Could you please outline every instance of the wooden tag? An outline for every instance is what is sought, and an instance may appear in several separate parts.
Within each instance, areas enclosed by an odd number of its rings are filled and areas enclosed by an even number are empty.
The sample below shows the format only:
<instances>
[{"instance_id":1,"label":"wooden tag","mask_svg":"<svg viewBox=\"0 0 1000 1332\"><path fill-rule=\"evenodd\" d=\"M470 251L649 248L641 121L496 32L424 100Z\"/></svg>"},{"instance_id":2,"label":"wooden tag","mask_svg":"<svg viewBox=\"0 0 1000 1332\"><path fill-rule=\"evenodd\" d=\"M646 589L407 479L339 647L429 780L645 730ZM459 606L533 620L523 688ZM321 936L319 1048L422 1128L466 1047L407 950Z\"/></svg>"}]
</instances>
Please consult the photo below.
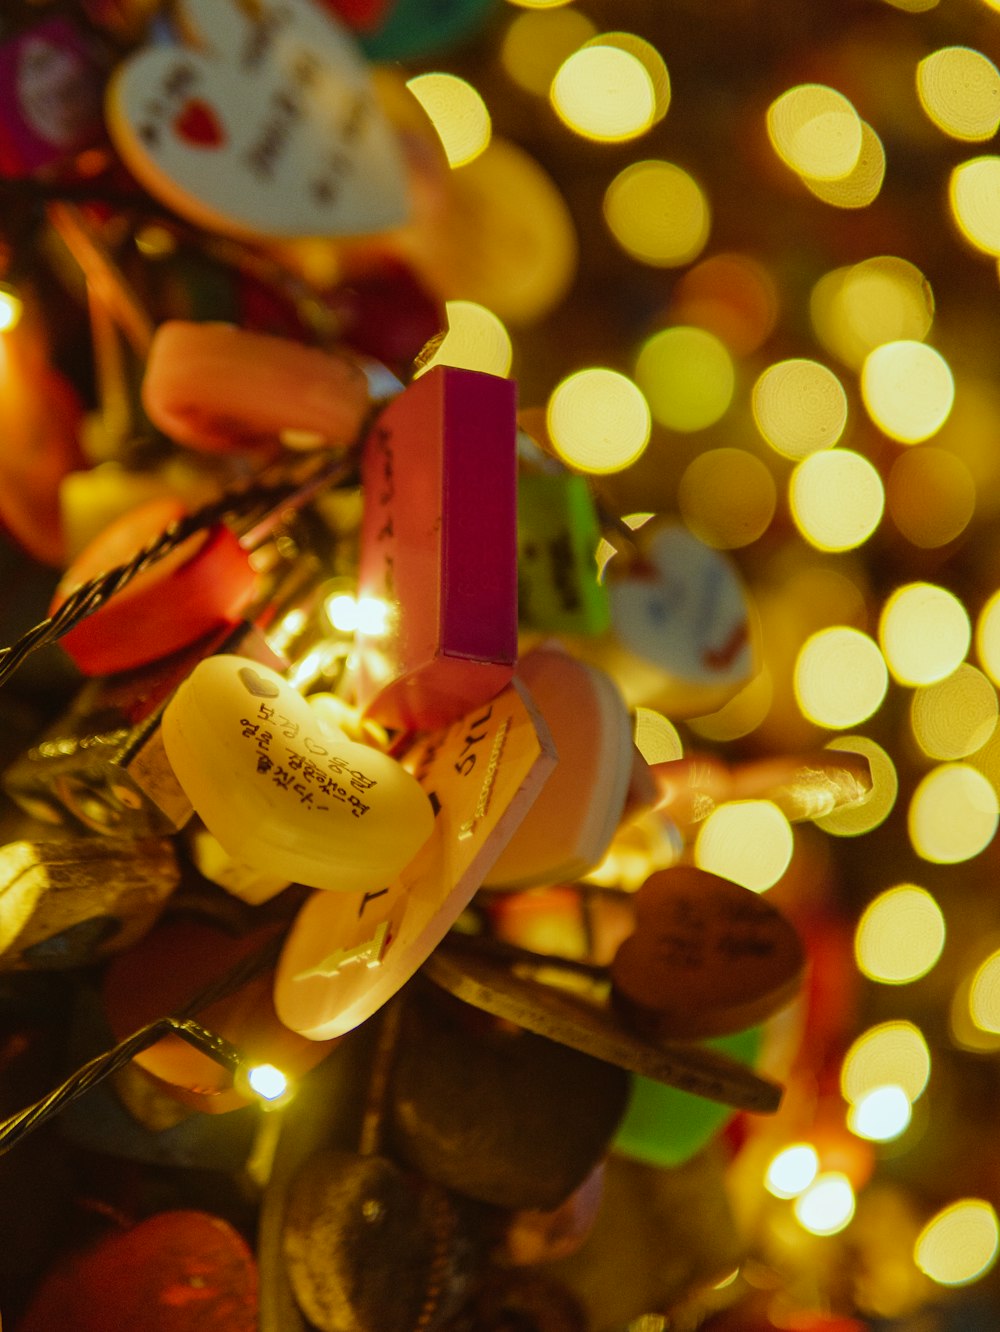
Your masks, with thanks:
<instances>
[{"instance_id":1,"label":"wooden tag","mask_svg":"<svg viewBox=\"0 0 1000 1332\"><path fill-rule=\"evenodd\" d=\"M508 961L491 957L471 941L452 935L427 959L422 974L467 1003L552 1040L567 1045L628 1070L715 1101L762 1114L776 1111L782 1095L780 1086L761 1077L743 1065L717 1051L692 1045L671 1045L650 1039L630 1029L609 1006L598 1000L591 1001L518 972Z\"/></svg>"},{"instance_id":2,"label":"wooden tag","mask_svg":"<svg viewBox=\"0 0 1000 1332\"><path fill-rule=\"evenodd\" d=\"M694 867L678 866L652 874L635 896L636 930L621 946L610 966L614 996L642 1027L665 1039L689 1040L738 1032L772 1015L793 998L803 978L806 957L799 936L786 917L761 896L737 884Z\"/></svg>"},{"instance_id":3,"label":"wooden tag","mask_svg":"<svg viewBox=\"0 0 1000 1332\"><path fill-rule=\"evenodd\" d=\"M516 567L516 453L515 384L485 373L439 366L418 379L384 410L365 445L361 468L365 507L360 543L359 593L362 600L370 598L385 605L386 623L358 632L357 702L372 716L393 729L439 729L497 694L510 681L517 655Z\"/></svg>"},{"instance_id":4,"label":"wooden tag","mask_svg":"<svg viewBox=\"0 0 1000 1332\"><path fill-rule=\"evenodd\" d=\"M110 134L127 165L152 193L197 225L250 238L369 234L402 224L408 212L403 164L397 143L374 98L367 69L350 36L310 0L182 0L181 21L193 44L148 47L119 65L107 90Z\"/></svg>"},{"instance_id":5,"label":"wooden tag","mask_svg":"<svg viewBox=\"0 0 1000 1332\"><path fill-rule=\"evenodd\" d=\"M362 894L317 894L301 909L281 955L276 979L275 1004L279 1016L290 1028L318 1041L343 1034L368 1018L412 976L446 933L482 883L483 878L532 805L556 763L555 752L545 726L528 698L515 683L484 707L443 732L423 739L403 760L427 793L437 813L435 831L415 858L389 886Z\"/></svg>"}]
</instances>

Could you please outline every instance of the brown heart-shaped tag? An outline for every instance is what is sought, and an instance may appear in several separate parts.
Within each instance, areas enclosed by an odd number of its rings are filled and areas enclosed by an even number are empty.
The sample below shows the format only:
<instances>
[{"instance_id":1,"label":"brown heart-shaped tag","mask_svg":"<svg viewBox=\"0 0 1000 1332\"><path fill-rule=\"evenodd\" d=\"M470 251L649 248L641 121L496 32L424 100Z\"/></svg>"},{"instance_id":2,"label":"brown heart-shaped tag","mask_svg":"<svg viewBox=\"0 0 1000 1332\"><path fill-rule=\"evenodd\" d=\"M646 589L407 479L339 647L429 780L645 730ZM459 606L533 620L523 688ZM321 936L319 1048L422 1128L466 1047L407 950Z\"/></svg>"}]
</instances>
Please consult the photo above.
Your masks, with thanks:
<instances>
[{"instance_id":1,"label":"brown heart-shaped tag","mask_svg":"<svg viewBox=\"0 0 1000 1332\"><path fill-rule=\"evenodd\" d=\"M636 930L617 951L611 969L614 999L638 1025L664 1039L695 1039L737 1032L772 1015L793 997L802 980L805 963L804 948L792 923L765 899L738 884L691 866L676 866L653 874L635 896Z\"/></svg>"}]
</instances>

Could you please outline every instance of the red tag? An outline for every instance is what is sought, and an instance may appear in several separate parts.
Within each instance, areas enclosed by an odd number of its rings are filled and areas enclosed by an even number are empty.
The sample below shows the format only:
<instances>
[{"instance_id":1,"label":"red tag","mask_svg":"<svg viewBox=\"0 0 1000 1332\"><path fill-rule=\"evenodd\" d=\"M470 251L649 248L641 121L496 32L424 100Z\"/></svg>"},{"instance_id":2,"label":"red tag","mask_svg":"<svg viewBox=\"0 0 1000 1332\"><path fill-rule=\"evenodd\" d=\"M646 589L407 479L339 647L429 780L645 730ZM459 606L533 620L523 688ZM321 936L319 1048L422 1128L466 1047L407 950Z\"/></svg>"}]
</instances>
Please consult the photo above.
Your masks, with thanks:
<instances>
[{"instance_id":1,"label":"red tag","mask_svg":"<svg viewBox=\"0 0 1000 1332\"><path fill-rule=\"evenodd\" d=\"M256 1332L258 1307L256 1263L245 1241L226 1221L198 1211L180 1210L156 1214L124 1233L111 1235L85 1252L68 1257L47 1275L19 1327L20 1332L51 1332L57 1328L71 1328L76 1332L108 1332L113 1329L153 1332Z\"/></svg>"},{"instance_id":2,"label":"red tag","mask_svg":"<svg viewBox=\"0 0 1000 1332\"><path fill-rule=\"evenodd\" d=\"M384 621L358 633L357 700L369 714L389 727L421 730L442 728L497 694L511 679L517 652L516 571L516 453L515 384L485 373L439 366L418 379L386 408L365 443L362 465L365 511L361 534L360 598L384 610Z\"/></svg>"}]
</instances>

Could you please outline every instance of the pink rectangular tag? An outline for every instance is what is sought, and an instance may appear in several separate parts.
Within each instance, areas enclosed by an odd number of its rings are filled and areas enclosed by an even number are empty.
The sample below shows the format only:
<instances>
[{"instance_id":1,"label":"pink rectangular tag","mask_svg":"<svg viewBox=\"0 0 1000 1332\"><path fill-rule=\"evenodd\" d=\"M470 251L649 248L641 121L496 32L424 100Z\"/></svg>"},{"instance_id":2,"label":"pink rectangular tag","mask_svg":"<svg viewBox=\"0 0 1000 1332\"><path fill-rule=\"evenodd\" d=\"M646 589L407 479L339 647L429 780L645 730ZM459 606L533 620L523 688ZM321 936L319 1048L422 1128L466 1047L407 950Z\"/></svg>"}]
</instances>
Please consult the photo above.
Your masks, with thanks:
<instances>
[{"instance_id":1,"label":"pink rectangular tag","mask_svg":"<svg viewBox=\"0 0 1000 1332\"><path fill-rule=\"evenodd\" d=\"M372 716L393 729L441 728L501 691L512 677L517 651L516 452L515 386L512 381L480 372L438 366L414 382L385 409L365 443L361 467L365 504L360 546L359 599L385 603L384 624L364 622L358 633L357 702Z\"/></svg>"}]
</instances>

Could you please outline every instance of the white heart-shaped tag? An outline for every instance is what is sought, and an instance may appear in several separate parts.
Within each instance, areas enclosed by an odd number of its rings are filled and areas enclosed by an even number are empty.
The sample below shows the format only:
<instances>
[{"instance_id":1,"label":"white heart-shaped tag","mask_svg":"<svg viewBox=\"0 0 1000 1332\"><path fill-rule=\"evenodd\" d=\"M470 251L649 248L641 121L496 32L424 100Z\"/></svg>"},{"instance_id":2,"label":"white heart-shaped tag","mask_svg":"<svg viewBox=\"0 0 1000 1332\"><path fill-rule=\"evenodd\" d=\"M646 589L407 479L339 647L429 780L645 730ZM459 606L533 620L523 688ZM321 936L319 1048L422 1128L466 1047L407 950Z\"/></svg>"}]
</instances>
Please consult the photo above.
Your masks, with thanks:
<instances>
[{"instance_id":1,"label":"white heart-shaped tag","mask_svg":"<svg viewBox=\"0 0 1000 1332\"><path fill-rule=\"evenodd\" d=\"M270 874L313 887L355 892L380 887L406 866L430 835L434 825L432 805L414 777L390 756L337 734L321 723L305 699L274 670L236 656L220 655L204 659L180 687L163 714L162 734L167 757L179 782L203 822L232 857Z\"/></svg>"},{"instance_id":2,"label":"white heart-shaped tag","mask_svg":"<svg viewBox=\"0 0 1000 1332\"><path fill-rule=\"evenodd\" d=\"M278 237L368 234L401 224L409 215L404 166L396 139L375 99L366 66L350 35L310 0L256 0L253 8L236 0L182 0L180 21L196 46L164 45L144 49L120 64L107 88L109 132L127 165L151 192L198 225L236 235Z\"/></svg>"}]
</instances>

